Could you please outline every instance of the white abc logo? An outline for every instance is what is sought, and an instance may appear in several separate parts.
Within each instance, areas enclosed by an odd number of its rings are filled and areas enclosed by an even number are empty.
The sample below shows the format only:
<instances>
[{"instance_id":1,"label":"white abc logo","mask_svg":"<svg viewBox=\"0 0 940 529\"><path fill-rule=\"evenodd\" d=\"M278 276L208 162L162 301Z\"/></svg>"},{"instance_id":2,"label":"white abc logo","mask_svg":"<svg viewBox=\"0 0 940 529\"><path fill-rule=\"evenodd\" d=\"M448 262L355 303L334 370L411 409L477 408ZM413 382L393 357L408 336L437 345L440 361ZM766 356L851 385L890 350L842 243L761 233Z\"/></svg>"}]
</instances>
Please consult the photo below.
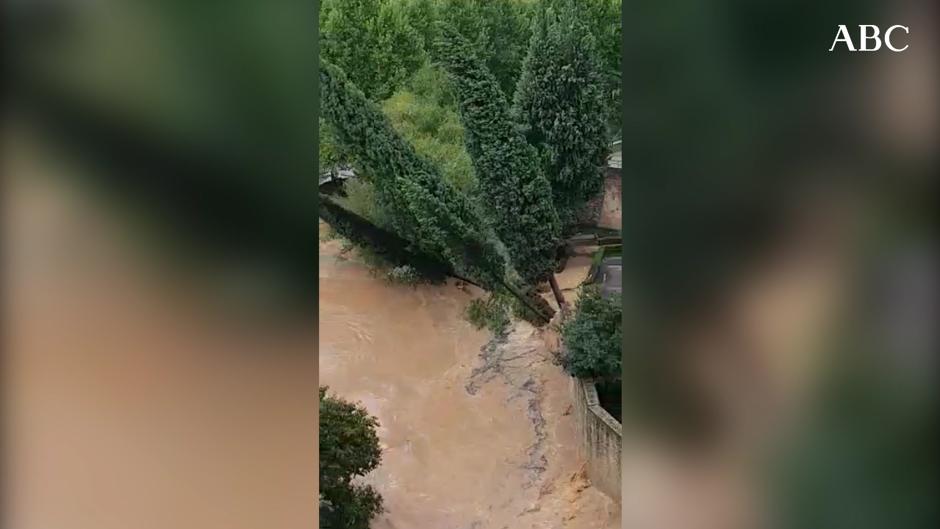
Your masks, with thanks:
<instances>
[{"instance_id":1,"label":"white abc logo","mask_svg":"<svg viewBox=\"0 0 940 529\"><path fill-rule=\"evenodd\" d=\"M909 27L898 25L892 26L885 31L883 39L880 36L880 28L875 25L859 25L859 41L860 47L856 48L854 44L850 33L845 25L839 25L837 34L829 51L832 52L840 42L843 42L849 51L853 52L858 51L869 52L881 50L882 42L887 48L893 52L902 52L910 46L906 44L900 48L895 47L892 42L892 32L899 29L903 30L904 34L909 34ZM873 46L868 45L873 42Z\"/></svg>"}]
</instances>

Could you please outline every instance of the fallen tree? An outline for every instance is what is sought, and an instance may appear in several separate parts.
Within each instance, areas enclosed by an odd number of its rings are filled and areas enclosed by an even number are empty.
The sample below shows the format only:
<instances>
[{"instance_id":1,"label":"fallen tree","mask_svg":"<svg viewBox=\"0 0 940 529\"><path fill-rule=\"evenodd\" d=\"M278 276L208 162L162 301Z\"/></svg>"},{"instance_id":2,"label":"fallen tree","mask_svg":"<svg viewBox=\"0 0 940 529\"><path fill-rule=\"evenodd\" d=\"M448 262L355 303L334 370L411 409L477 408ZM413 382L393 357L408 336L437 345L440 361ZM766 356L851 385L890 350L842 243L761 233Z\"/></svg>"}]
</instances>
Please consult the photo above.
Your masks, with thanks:
<instances>
[{"instance_id":1,"label":"fallen tree","mask_svg":"<svg viewBox=\"0 0 940 529\"><path fill-rule=\"evenodd\" d=\"M416 249L414 244L395 233L378 226L366 219L344 208L325 195L319 194L319 216L326 222L340 235L355 244L368 249L390 264L396 266L409 265L424 277L431 280L442 280L448 276L467 282L485 290L492 290L460 274L449 263ZM499 277L497 284L518 300L542 323L548 323L553 316L552 309L532 292L526 292ZM463 249L463 260L473 263L483 251L471 244Z\"/></svg>"}]
</instances>

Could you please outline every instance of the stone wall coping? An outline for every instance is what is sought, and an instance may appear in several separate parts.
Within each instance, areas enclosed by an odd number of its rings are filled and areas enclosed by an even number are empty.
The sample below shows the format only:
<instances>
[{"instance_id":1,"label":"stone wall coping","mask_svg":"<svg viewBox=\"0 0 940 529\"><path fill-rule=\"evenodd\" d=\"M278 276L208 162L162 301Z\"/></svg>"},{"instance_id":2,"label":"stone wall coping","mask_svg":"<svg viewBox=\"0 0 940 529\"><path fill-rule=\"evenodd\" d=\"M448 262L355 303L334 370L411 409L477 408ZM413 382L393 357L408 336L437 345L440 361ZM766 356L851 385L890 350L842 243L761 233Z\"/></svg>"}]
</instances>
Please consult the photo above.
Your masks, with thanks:
<instances>
[{"instance_id":1,"label":"stone wall coping","mask_svg":"<svg viewBox=\"0 0 940 529\"><path fill-rule=\"evenodd\" d=\"M581 378L578 381L584 393L586 403L589 411L599 418L603 423L619 437L622 438L622 427L621 423L602 407L600 404L594 380Z\"/></svg>"}]
</instances>

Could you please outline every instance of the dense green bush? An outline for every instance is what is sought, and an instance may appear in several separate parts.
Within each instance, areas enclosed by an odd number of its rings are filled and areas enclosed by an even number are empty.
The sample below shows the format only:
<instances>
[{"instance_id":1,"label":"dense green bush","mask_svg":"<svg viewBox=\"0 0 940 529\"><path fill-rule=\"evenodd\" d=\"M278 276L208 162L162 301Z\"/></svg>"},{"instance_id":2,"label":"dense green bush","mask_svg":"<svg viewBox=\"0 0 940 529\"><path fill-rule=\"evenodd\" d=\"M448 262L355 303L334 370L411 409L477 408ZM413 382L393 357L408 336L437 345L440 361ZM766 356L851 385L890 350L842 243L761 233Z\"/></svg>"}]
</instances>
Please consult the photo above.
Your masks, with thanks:
<instances>
[{"instance_id":1,"label":"dense green bush","mask_svg":"<svg viewBox=\"0 0 940 529\"><path fill-rule=\"evenodd\" d=\"M354 83L372 100L379 101L389 96L409 78L426 60L422 44L422 38L408 22L407 13L401 2L386 0L324 0L319 13L321 56L343 69Z\"/></svg>"},{"instance_id":2,"label":"dense green bush","mask_svg":"<svg viewBox=\"0 0 940 529\"><path fill-rule=\"evenodd\" d=\"M443 284L445 277L433 274L429 275L424 273L415 266L408 263L397 264L389 261L387 257L376 252L369 245L354 244L359 260L366 265L373 276L383 279L392 284L415 286L419 284Z\"/></svg>"},{"instance_id":3,"label":"dense green bush","mask_svg":"<svg viewBox=\"0 0 940 529\"><path fill-rule=\"evenodd\" d=\"M553 272L560 235L559 221L551 200L551 187L542 172L535 148L527 144L512 120L509 106L495 79L470 43L453 28L442 24L438 52L455 88L467 146L479 184L484 207L489 215L499 238L506 246L515 269L526 283L533 284L544 279Z\"/></svg>"},{"instance_id":4,"label":"dense green bush","mask_svg":"<svg viewBox=\"0 0 940 529\"><path fill-rule=\"evenodd\" d=\"M620 296L603 299L596 286L586 286L581 294L574 316L563 325L562 332L566 351L563 357L564 368L573 376L608 381L620 380L622 376L621 370L622 358L622 310Z\"/></svg>"},{"instance_id":5,"label":"dense green bush","mask_svg":"<svg viewBox=\"0 0 940 529\"><path fill-rule=\"evenodd\" d=\"M607 114L604 98L604 82L593 38L587 27L573 10L573 4L569 1L564 5L547 9L536 16L531 42L514 100L513 116L521 125L529 143L537 147L545 167L546 176L551 183L555 208L565 225L573 222L577 211L603 188L603 169L608 153L608 135L605 121Z\"/></svg>"},{"instance_id":6,"label":"dense green bush","mask_svg":"<svg viewBox=\"0 0 940 529\"><path fill-rule=\"evenodd\" d=\"M431 50L435 36L434 24L438 20L439 0L402 0L403 4L403 9L405 13L409 24L416 32L420 40L424 50Z\"/></svg>"},{"instance_id":7,"label":"dense green bush","mask_svg":"<svg viewBox=\"0 0 940 529\"><path fill-rule=\"evenodd\" d=\"M455 111L457 110L456 97L445 72L439 65L428 63L417 71L406 86L407 90L422 98L442 107Z\"/></svg>"},{"instance_id":8,"label":"dense green bush","mask_svg":"<svg viewBox=\"0 0 940 529\"><path fill-rule=\"evenodd\" d=\"M449 84L443 72L437 68L427 65L416 73L408 87L399 91L383 103L383 110L396 130L404 136L414 147L417 153L429 159L440 171L445 180L464 193L472 193L476 183L471 162L464 143L464 133L452 94L448 89Z\"/></svg>"},{"instance_id":9,"label":"dense green bush","mask_svg":"<svg viewBox=\"0 0 940 529\"><path fill-rule=\"evenodd\" d=\"M354 483L354 478L366 475L380 464L382 456L376 432L378 422L363 407L332 396L327 396L327 387L319 387L319 497L320 527L334 529L368 529L370 520L382 511L382 497L370 486Z\"/></svg>"}]
</instances>

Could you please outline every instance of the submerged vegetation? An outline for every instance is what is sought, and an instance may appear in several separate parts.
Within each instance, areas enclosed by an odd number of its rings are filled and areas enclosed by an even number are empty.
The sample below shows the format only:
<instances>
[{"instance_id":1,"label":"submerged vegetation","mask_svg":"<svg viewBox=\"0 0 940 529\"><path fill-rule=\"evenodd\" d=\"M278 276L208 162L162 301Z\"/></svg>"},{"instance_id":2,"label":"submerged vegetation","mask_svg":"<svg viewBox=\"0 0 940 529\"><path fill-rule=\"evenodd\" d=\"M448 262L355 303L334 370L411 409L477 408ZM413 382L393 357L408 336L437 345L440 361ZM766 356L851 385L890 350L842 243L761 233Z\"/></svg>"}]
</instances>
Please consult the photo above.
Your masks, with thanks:
<instances>
[{"instance_id":1,"label":"submerged vegetation","mask_svg":"<svg viewBox=\"0 0 940 529\"><path fill-rule=\"evenodd\" d=\"M470 302L466 310L466 314L468 321L478 329L485 328L489 330L495 335L503 334L510 322L506 307L497 296L490 296L485 299L475 299Z\"/></svg>"}]
</instances>

